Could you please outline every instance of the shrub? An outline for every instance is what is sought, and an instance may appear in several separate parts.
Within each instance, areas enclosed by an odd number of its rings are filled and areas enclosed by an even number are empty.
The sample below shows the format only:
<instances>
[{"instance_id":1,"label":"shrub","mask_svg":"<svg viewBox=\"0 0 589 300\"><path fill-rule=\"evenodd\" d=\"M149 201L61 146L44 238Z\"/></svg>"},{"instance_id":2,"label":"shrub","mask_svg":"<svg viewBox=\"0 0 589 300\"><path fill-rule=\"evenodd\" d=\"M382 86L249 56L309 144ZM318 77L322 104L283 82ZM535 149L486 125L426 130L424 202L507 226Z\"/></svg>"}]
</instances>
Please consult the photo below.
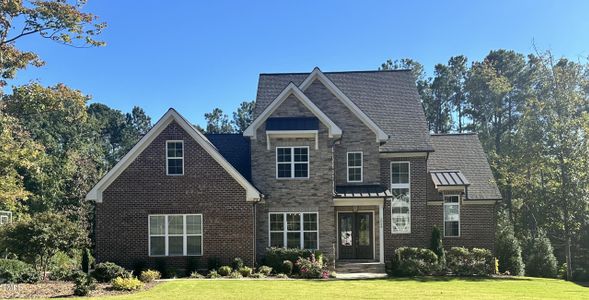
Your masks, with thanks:
<instances>
[{"instance_id":1,"label":"shrub","mask_svg":"<svg viewBox=\"0 0 589 300\"><path fill-rule=\"evenodd\" d=\"M456 275L463 276L472 276L477 275L482 276L494 273L495 265L495 259L490 250L486 249L473 248L472 250L461 247L453 247L447 254L447 266L449 271Z\"/></svg>"},{"instance_id":2,"label":"shrub","mask_svg":"<svg viewBox=\"0 0 589 300\"><path fill-rule=\"evenodd\" d=\"M267 266L262 266L258 268L258 272L266 276L269 276L271 274L272 270L272 268Z\"/></svg>"},{"instance_id":3,"label":"shrub","mask_svg":"<svg viewBox=\"0 0 589 300\"><path fill-rule=\"evenodd\" d=\"M443 247L442 234L440 229L436 226L435 225L432 231L431 245L430 249L437 255L438 259L438 263L440 267L440 269L444 269L446 264L446 260L445 251Z\"/></svg>"},{"instance_id":4,"label":"shrub","mask_svg":"<svg viewBox=\"0 0 589 300\"><path fill-rule=\"evenodd\" d=\"M74 273L73 278L74 276L74 295L79 296L86 296L90 294L90 292L96 288L95 279L90 276L86 273L82 271L77 271L79 272Z\"/></svg>"},{"instance_id":5,"label":"shrub","mask_svg":"<svg viewBox=\"0 0 589 300\"><path fill-rule=\"evenodd\" d=\"M92 273L92 276L99 282L109 282L114 279L118 277L126 278L132 275L122 267L114 263L110 262L103 262L105 263L100 263L96 265L95 269Z\"/></svg>"},{"instance_id":6,"label":"shrub","mask_svg":"<svg viewBox=\"0 0 589 300\"><path fill-rule=\"evenodd\" d=\"M389 276L406 276L429 275L438 269L438 259L436 254L432 250L428 249L409 247L401 247L396 249L388 269Z\"/></svg>"},{"instance_id":7,"label":"shrub","mask_svg":"<svg viewBox=\"0 0 589 300\"><path fill-rule=\"evenodd\" d=\"M526 262L526 272L527 276L552 278L557 277L558 271L558 264L553 252L553 249L549 239L543 234L542 234L531 241Z\"/></svg>"},{"instance_id":8,"label":"shrub","mask_svg":"<svg viewBox=\"0 0 589 300\"><path fill-rule=\"evenodd\" d=\"M241 258L237 257L236 259L235 257L231 264L233 270L237 270L241 269L244 265L243 260Z\"/></svg>"},{"instance_id":9,"label":"shrub","mask_svg":"<svg viewBox=\"0 0 589 300\"><path fill-rule=\"evenodd\" d=\"M148 269L147 266L147 264L145 260L136 260L132 263L132 267L133 271L132 270L133 275L139 277L142 272Z\"/></svg>"},{"instance_id":10,"label":"shrub","mask_svg":"<svg viewBox=\"0 0 589 300\"><path fill-rule=\"evenodd\" d=\"M90 268L91 258L90 249L86 248L85 247L82 251L81 268L81 269L84 273L88 274Z\"/></svg>"},{"instance_id":11,"label":"shrub","mask_svg":"<svg viewBox=\"0 0 589 300\"><path fill-rule=\"evenodd\" d=\"M40 278L38 272L30 265L24 262L18 260L12 259L0 259L0 282L7 283L33 283L38 282Z\"/></svg>"},{"instance_id":12,"label":"shrub","mask_svg":"<svg viewBox=\"0 0 589 300\"><path fill-rule=\"evenodd\" d=\"M261 273L254 273L249 276L252 278L260 279L262 278L266 278L264 277L268 276Z\"/></svg>"},{"instance_id":13,"label":"shrub","mask_svg":"<svg viewBox=\"0 0 589 300\"><path fill-rule=\"evenodd\" d=\"M59 251L52 257L49 263L49 279L54 280L67 281L74 280L73 274L80 268L80 263L82 251L71 251L69 255L65 252Z\"/></svg>"},{"instance_id":14,"label":"shrub","mask_svg":"<svg viewBox=\"0 0 589 300\"><path fill-rule=\"evenodd\" d=\"M243 266L237 270L243 277L249 277L252 273L252 268L250 268L246 266Z\"/></svg>"},{"instance_id":15,"label":"shrub","mask_svg":"<svg viewBox=\"0 0 589 300\"><path fill-rule=\"evenodd\" d=\"M148 283L161 278L161 273L158 271L148 269L140 273L140 280L143 282Z\"/></svg>"},{"instance_id":16,"label":"shrub","mask_svg":"<svg viewBox=\"0 0 589 300\"><path fill-rule=\"evenodd\" d=\"M208 271L209 270L218 270L222 265L220 259L217 257L210 257L207 262Z\"/></svg>"},{"instance_id":17,"label":"shrub","mask_svg":"<svg viewBox=\"0 0 589 300\"><path fill-rule=\"evenodd\" d=\"M237 271L232 271L229 275L230 278L241 278L243 277L241 273Z\"/></svg>"},{"instance_id":18,"label":"shrub","mask_svg":"<svg viewBox=\"0 0 589 300\"><path fill-rule=\"evenodd\" d=\"M313 250L292 248L268 248L264 261L267 266L272 267L275 272L286 273L286 270L281 269L285 260L289 260L294 264L298 259L300 257L309 259L313 253L317 261L323 262L323 255L321 251L317 250ZM294 272L297 273L296 266Z\"/></svg>"},{"instance_id":19,"label":"shrub","mask_svg":"<svg viewBox=\"0 0 589 300\"><path fill-rule=\"evenodd\" d=\"M207 277L212 279L219 278L222 276L215 270L211 270L213 271L210 271L208 275L207 276Z\"/></svg>"},{"instance_id":20,"label":"shrub","mask_svg":"<svg viewBox=\"0 0 589 300\"><path fill-rule=\"evenodd\" d=\"M117 290L126 291L130 291L139 289L143 287L143 283L138 279L135 277L131 276L129 277L117 277L112 281L112 285L113 289Z\"/></svg>"},{"instance_id":21,"label":"shrub","mask_svg":"<svg viewBox=\"0 0 589 300\"><path fill-rule=\"evenodd\" d=\"M561 266L558 270L558 278L566 280L567 278L567 273L568 269L567 264L566 262L561 265Z\"/></svg>"},{"instance_id":22,"label":"shrub","mask_svg":"<svg viewBox=\"0 0 589 300\"><path fill-rule=\"evenodd\" d=\"M280 273L276 275L277 278L282 279L288 279L289 277L289 276L283 273Z\"/></svg>"},{"instance_id":23,"label":"shrub","mask_svg":"<svg viewBox=\"0 0 589 300\"><path fill-rule=\"evenodd\" d=\"M299 275L303 278L322 278L323 270L323 265L321 261L315 259L315 255L314 257L313 253L309 259L300 257L297 261L296 265L299 271Z\"/></svg>"},{"instance_id":24,"label":"shrub","mask_svg":"<svg viewBox=\"0 0 589 300\"><path fill-rule=\"evenodd\" d=\"M289 260L284 260L280 269L283 273L290 276L292 274L294 266L293 262Z\"/></svg>"},{"instance_id":25,"label":"shrub","mask_svg":"<svg viewBox=\"0 0 589 300\"><path fill-rule=\"evenodd\" d=\"M329 274L329 278L337 278L337 273L334 271L330 271Z\"/></svg>"},{"instance_id":26,"label":"shrub","mask_svg":"<svg viewBox=\"0 0 589 300\"><path fill-rule=\"evenodd\" d=\"M513 229L509 228L505 228L498 233L496 245L496 254L499 261L499 271L502 273L508 272L513 275L523 275L525 267L522 257L522 250L519 242L513 233Z\"/></svg>"},{"instance_id":27,"label":"shrub","mask_svg":"<svg viewBox=\"0 0 589 300\"><path fill-rule=\"evenodd\" d=\"M232 268L229 266L221 266L218 271L218 273L222 276L227 276L232 272Z\"/></svg>"},{"instance_id":28,"label":"shrub","mask_svg":"<svg viewBox=\"0 0 589 300\"><path fill-rule=\"evenodd\" d=\"M196 271L193 271L189 276L189 278L198 279L202 279L206 277Z\"/></svg>"}]
</instances>

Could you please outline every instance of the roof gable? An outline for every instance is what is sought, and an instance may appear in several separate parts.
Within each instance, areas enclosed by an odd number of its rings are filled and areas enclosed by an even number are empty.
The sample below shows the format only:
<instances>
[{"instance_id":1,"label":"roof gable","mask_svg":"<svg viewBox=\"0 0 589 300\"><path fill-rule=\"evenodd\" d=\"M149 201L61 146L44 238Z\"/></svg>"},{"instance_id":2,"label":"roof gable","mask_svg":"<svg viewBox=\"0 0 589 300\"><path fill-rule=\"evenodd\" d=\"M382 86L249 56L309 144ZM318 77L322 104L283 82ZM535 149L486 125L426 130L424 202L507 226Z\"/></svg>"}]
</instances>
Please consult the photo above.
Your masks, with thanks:
<instances>
[{"instance_id":1,"label":"roof gable","mask_svg":"<svg viewBox=\"0 0 589 300\"><path fill-rule=\"evenodd\" d=\"M179 125L216 161L220 164L222 168L240 184L246 191L246 201L258 201L260 198L260 192L224 158L210 141L174 109L170 108L152 128L105 176L90 190L86 196L86 200L93 200L99 203L102 202L102 193L153 141L168 125L174 121Z\"/></svg>"}]
</instances>

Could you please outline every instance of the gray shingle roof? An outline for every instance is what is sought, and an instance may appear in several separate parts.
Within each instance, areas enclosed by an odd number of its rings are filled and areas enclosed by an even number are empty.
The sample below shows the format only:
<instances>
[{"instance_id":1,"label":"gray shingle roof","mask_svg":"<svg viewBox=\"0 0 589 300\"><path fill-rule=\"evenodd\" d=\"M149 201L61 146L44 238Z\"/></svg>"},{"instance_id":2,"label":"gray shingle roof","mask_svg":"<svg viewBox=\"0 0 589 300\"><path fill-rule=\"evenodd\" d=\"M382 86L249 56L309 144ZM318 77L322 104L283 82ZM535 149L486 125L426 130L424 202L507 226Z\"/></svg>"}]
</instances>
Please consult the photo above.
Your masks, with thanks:
<instances>
[{"instance_id":1,"label":"gray shingle roof","mask_svg":"<svg viewBox=\"0 0 589 300\"><path fill-rule=\"evenodd\" d=\"M345 72L322 72L375 123L390 136L389 141L381 147L381 152L433 151L431 144L424 113L415 84L415 80L409 70L398 70L396 71L367 71ZM310 73L284 73L280 74L260 74L254 115L257 117L280 93L291 81L298 86Z\"/></svg>"},{"instance_id":2,"label":"gray shingle roof","mask_svg":"<svg viewBox=\"0 0 589 300\"><path fill-rule=\"evenodd\" d=\"M468 199L481 199L490 200L501 199L501 195L497 186L485 153L479 140L477 134L443 134L437 135L433 134L430 139L436 152L431 153L428 160L428 171L455 170L459 170L470 183L467 190L468 195Z\"/></svg>"}]
</instances>

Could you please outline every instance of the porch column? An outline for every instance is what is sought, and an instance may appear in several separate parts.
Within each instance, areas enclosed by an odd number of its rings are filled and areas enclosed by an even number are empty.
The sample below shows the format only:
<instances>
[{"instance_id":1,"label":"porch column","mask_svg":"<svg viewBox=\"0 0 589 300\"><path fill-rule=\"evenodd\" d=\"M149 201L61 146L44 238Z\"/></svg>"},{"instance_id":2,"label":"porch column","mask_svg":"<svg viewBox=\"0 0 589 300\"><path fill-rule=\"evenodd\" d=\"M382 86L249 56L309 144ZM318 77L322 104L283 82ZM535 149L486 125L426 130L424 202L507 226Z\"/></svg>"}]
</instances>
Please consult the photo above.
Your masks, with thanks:
<instances>
[{"instance_id":1,"label":"porch column","mask_svg":"<svg viewBox=\"0 0 589 300\"><path fill-rule=\"evenodd\" d=\"M381 264L384 264L384 228L383 219L384 210L383 208L384 204L382 203L380 204L379 205L379 253L380 259L379 259Z\"/></svg>"}]
</instances>

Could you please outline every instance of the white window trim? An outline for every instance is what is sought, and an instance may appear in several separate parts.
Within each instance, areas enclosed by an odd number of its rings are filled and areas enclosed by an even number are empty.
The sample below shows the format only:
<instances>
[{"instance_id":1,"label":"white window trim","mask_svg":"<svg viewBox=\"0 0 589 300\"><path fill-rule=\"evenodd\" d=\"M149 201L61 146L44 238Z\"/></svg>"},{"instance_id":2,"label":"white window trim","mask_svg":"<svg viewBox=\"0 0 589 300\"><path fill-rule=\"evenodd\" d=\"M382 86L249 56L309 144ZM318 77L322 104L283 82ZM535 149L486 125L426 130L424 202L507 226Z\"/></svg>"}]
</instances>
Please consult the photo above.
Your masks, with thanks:
<instances>
[{"instance_id":1,"label":"white window trim","mask_svg":"<svg viewBox=\"0 0 589 300\"><path fill-rule=\"evenodd\" d=\"M319 235L319 212L268 212L268 245L270 248L272 244L271 237L271 233L283 233L283 248L287 248L288 241L287 240L287 233L299 232L300 236L300 243L299 248L304 250L304 233L316 233L317 237L317 249L308 249L311 250L315 250L319 249L319 244L320 240ZM300 230L296 231L289 231L287 227L287 214L300 214ZM316 221L317 223L316 230L304 230L304 214L312 214L316 215ZM270 215L283 215L283 230L271 230Z\"/></svg>"},{"instance_id":2,"label":"white window trim","mask_svg":"<svg viewBox=\"0 0 589 300\"><path fill-rule=\"evenodd\" d=\"M363 182L363 152L361 151L351 151L346 153L347 176L347 182L352 183L359 183ZM361 162L360 166L349 166L349 155L352 154L357 154L359 153L360 155L360 162ZM350 168L354 168L355 169L359 168L360 170L360 180L350 180Z\"/></svg>"},{"instance_id":3,"label":"white window trim","mask_svg":"<svg viewBox=\"0 0 589 300\"><path fill-rule=\"evenodd\" d=\"M281 147L276 147L275 152L275 178L279 180L305 179L309 179L310 175L310 146L279 146ZM295 148L307 148L307 162L295 162L294 153ZM278 162L278 149L291 149L291 162ZM291 164L291 177L278 177L278 164ZM307 177L295 177L295 164L302 164L307 163Z\"/></svg>"},{"instance_id":4,"label":"white window trim","mask_svg":"<svg viewBox=\"0 0 589 300\"><path fill-rule=\"evenodd\" d=\"M184 174L184 141L182 140L167 140L166 143L166 150L165 148L166 154L166 175L169 176L183 176ZM172 159L181 159L182 161L182 173L180 174L169 174L169 160ZM168 154L168 145L171 143L181 143L182 147L182 156L180 157L169 157Z\"/></svg>"},{"instance_id":5,"label":"white window trim","mask_svg":"<svg viewBox=\"0 0 589 300\"><path fill-rule=\"evenodd\" d=\"M148 217L148 257L167 257L190 256L197 256L195 257L203 256L204 252L204 239L203 234L204 230L203 223L203 214L149 214ZM183 236L183 255L169 255L168 236ZM168 216L183 216L183 234L174 234L172 235L168 234ZM187 255L187 236L201 236L201 247L199 255ZM186 217L189 216L200 216L200 222L201 234L188 234L186 228ZM156 237L164 237L165 247L165 255L151 255L151 236ZM151 234L151 216L164 216L164 234Z\"/></svg>"},{"instance_id":6,"label":"white window trim","mask_svg":"<svg viewBox=\"0 0 589 300\"><path fill-rule=\"evenodd\" d=\"M444 194L443 197L443 223L444 237L453 238L457 238L461 237L461 202L462 198L460 194ZM454 205L458 206L458 235L446 235L446 206L452 206ZM458 202L456 203L446 203L446 197L458 197Z\"/></svg>"},{"instance_id":7,"label":"white window trim","mask_svg":"<svg viewBox=\"0 0 589 300\"><path fill-rule=\"evenodd\" d=\"M392 199L391 202L391 211L390 215L391 219L391 234L410 234L412 230L412 208L411 201L412 203L411 186L411 165L410 161L391 161L389 170L391 191L394 189L408 189L409 201L409 230L407 231L397 232L393 231L393 210ZM393 184L392 179L392 168L393 164L402 164L405 163L408 165L408 183L399 183Z\"/></svg>"}]
</instances>

